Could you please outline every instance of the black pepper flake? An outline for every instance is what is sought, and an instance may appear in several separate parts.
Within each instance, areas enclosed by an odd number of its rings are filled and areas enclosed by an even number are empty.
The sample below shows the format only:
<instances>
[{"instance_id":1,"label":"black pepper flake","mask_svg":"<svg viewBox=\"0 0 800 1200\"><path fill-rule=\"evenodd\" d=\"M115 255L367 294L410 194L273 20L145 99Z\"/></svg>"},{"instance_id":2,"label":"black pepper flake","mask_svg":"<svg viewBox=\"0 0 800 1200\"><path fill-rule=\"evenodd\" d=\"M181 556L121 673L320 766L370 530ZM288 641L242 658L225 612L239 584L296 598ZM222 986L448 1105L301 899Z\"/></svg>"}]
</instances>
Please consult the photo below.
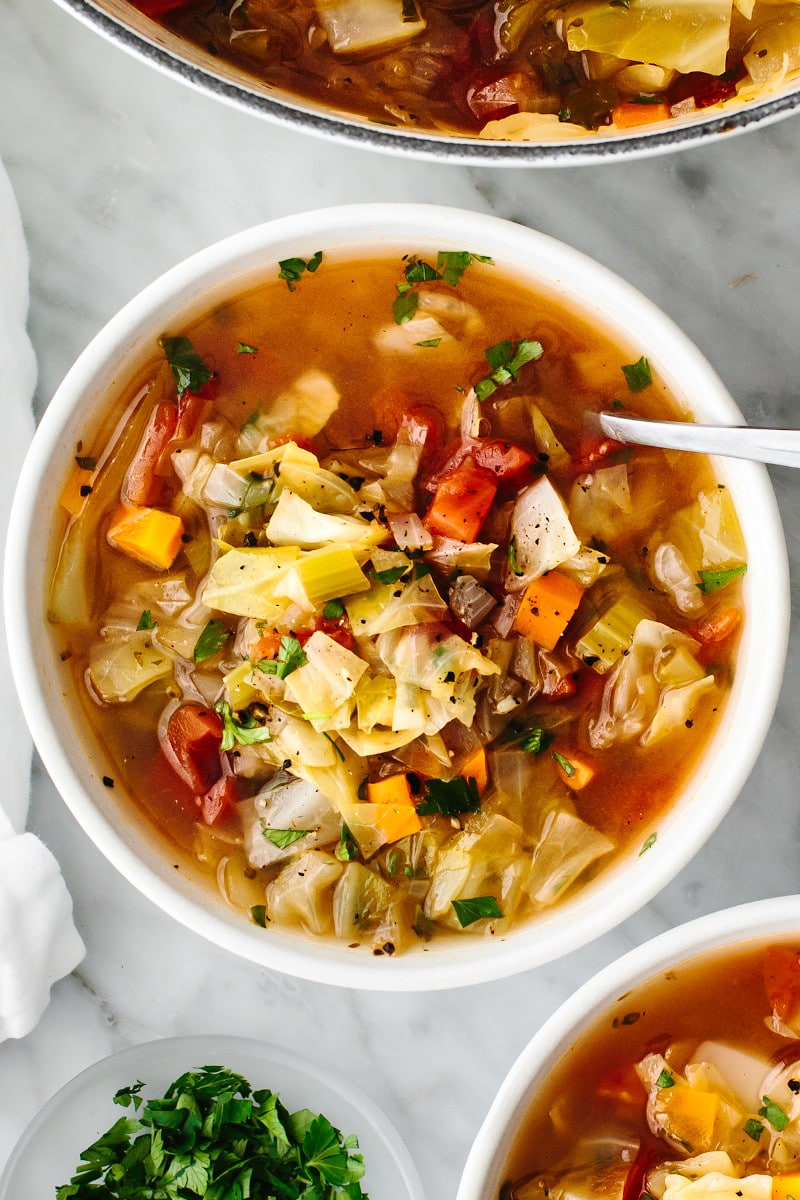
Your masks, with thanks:
<instances>
[{"instance_id":1,"label":"black pepper flake","mask_svg":"<svg viewBox=\"0 0 800 1200\"><path fill-rule=\"evenodd\" d=\"M181 537L181 541L185 544L193 541L193 536L187 533L183 533Z\"/></svg>"},{"instance_id":2,"label":"black pepper flake","mask_svg":"<svg viewBox=\"0 0 800 1200\"><path fill-rule=\"evenodd\" d=\"M115 782L113 778L109 776L103 776L102 781L103 785L107 788L111 789L115 787Z\"/></svg>"},{"instance_id":3,"label":"black pepper flake","mask_svg":"<svg viewBox=\"0 0 800 1200\"><path fill-rule=\"evenodd\" d=\"M625 1014L622 1018L614 1018L612 1024L614 1028L618 1028L620 1026L629 1026L637 1023L643 1014L637 1011L633 1011Z\"/></svg>"},{"instance_id":4,"label":"black pepper flake","mask_svg":"<svg viewBox=\"0 0 800 1200\"><path fill-rule=\"evenodd\" d=\"M71 658L73 653L71 649L68 649L61 652L60 656L60 660L63 662L67 661Z\"/></svg>"},{"instance_id":5,"label":"black pepper flake","mask_svg":"<svg viewBox=\"0 0 800 1200\"><path fill-rule=\"evenodd\" d=\"M89 485L83 484L79 489L81 497L86 497L92 493L93 488Z\"/></svg>"},{"instance_id":6,"label":"black pepper flake","mask_svg":"<svg viewBox=\"0 0 800 1200\"><path fill-rule=\"evenodd\" d=\"M693 720L689 719L688 718L685 722L685 727L690 730L693 726Z\"/></svg>"}]
</instances>

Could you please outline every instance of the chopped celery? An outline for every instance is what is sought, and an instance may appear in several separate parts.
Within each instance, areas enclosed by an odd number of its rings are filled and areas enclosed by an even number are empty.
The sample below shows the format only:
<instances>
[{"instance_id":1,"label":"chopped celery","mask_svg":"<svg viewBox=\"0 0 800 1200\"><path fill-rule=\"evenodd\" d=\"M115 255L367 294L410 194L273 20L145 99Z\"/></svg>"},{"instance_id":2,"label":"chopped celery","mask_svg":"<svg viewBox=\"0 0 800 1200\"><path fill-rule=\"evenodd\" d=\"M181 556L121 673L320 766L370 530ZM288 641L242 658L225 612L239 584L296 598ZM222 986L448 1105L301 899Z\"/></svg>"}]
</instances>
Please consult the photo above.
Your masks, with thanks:
<instances>
[{"instance_id":1,"label":"chopped celery","mask_svg":"<svg viewBox=\"0 0 800 1200\"><path fill-rule=\"evenodd\" d=\"M316 0L320 23L327 34L331 49L337 54L375 53L415 37L426 28L426 22L419 15L415 0L408 0L405 4L398 0Z\"/></svg>"},{"instance_id":2,"label":"chopped celery","mask_svg":"<svg viewBox=\"0 0 800 1200\"><path fill-rule=\"evenodd\" d=\"M574 653L599 674L607 674L630 647L637 626L642 619L650 616L632 590L614 591L609 590L609 598L596 609L596 616L592 623L575 644ZM588 599L597 603L590 591Z\"/></svg>"},{"instance_id":3,"label":"chopped celery","mask_svg":"<svg viewBox=\"0 0 800 1200\"><path fill-rule=\"evenodd\" d=\"M574 0L561 8L567 44L570 50L579 52L590 51L615 55L622 59L676 69L685 73L698 71L714 75L725 72L731 25L732 0L672 0L668 5L662 0L631 0L627 6L612 6L605 0Z\"/></svg>"},{"instance_id":4,"label":"chopped celery","mask_svg":"<svg viewBox=\"0 0 800 1200\"><path fill-rule=\"evenodd\" d=\"M330 600L368 590L371 584L358 563L351 547L334 544L300 554L289 570L283 574L280 585L280 593L309 610L319 607Z\"/></svg>"},{"instance_id":5,"label":"chopped celery","mask_svg":"<svg viewBox=\"0 0 800 1200\"><path fill-rule=\"evenodd\" d=\"M376 521L369 522L360 517L320 513L299 496L288 490L284 490L267 526L267 536L272 544L278 546L298 546L305 549L320 548L335 544L362 545L366 550L386 539L386 530Z\"/></svg>"},{"instance_id":6,"label":"chopped celery","mask_svg":"<svg viewBox=\"0 0 800 1200\"><path fill-rule=\"evenodd\" d=\"M280 465L279 478L280 485L297 495L317 511L325 513L352 514L358 502L357 494L350 485L333 473L318 466L314 466L284 460Z\"/></svg>"},{"instance_id":7,"label":"chopped celery","mask_svg":"<svg viewBox=\"0 0 800 1200\"><path fill-rule=\"evenodd\" d=\"M279 475L284 464L302 466L312 469L319 465L317 457L311 452L300 447L292 441L253 455L233 461L229 464L232 469L242 476L253 473ZM278 471L275 464L279 464Z\"/></svg>"},{"instance_id":8,"label":"chopped celery","mask_svg":"<svg viewBox=\"0 0 800 1200\"><path fill-rule=\"evenodd\" d=\"M301 555L296 545L278 548L251 548L231 549L219 556L213 566L203 591L202 600L207 607L237 615L254 617L272 621L277 621L286 607L285 592L280 591L282 583L292 566Z\"/></svg>"}]
</instances>

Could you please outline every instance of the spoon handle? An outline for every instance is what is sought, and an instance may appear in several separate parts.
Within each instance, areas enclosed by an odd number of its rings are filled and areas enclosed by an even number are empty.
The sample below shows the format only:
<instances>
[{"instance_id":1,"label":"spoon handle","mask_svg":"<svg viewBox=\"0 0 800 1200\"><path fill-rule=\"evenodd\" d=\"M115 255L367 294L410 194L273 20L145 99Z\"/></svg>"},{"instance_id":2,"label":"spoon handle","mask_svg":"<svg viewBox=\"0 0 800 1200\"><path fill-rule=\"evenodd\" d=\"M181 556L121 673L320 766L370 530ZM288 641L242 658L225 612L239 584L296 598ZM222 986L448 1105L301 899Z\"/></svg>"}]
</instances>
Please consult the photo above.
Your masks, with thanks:
<instances>
[{"instance_id":1,"label":"spoon handle","mask_svg":"<svg viewBox=\"0 0 800 1200\"><path fill-rule=\"evenodd\" d=\"M658 421L603 412L599 417L601 426L605 434L619 441L670 449L720 455L794 467L800 466L800 430L736 426L732 427L700 425L689 422Z\"/></svg>"}]
</instances>

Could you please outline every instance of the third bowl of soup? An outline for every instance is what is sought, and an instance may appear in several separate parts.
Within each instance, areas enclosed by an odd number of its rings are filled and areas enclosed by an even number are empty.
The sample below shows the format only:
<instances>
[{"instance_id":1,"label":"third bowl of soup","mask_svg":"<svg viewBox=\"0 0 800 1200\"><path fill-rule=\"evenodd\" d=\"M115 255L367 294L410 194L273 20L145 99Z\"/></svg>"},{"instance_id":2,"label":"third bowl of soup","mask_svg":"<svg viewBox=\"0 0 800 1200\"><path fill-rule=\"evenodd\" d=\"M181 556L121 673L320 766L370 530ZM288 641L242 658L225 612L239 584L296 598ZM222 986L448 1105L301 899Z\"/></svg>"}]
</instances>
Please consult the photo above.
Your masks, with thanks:
<instances>
[{"instance_id":1,"label":"third bowl of soup","mask_svg":"<svg viewBox=\"0 0 800 1200\"><path fill-rule=\"evenodd\" d=\"M251 959L315 978L380 987L447 986L519 971L585 942L647 901L702 844L743 785L766 731L780 682L787 626L786 554L766 471L754 465L619 445L598 431L600 409L736 423L739 414L709 366L671 323L622 281L564 246L513 224L446 209L375 205L307 214L250 230L185 262L133 300L91 344L51 403L24 471L11 528L6 590L12 655L23 704L49 772L89 834L129 878L175 916Z\"/></svg>"}]
</instances>

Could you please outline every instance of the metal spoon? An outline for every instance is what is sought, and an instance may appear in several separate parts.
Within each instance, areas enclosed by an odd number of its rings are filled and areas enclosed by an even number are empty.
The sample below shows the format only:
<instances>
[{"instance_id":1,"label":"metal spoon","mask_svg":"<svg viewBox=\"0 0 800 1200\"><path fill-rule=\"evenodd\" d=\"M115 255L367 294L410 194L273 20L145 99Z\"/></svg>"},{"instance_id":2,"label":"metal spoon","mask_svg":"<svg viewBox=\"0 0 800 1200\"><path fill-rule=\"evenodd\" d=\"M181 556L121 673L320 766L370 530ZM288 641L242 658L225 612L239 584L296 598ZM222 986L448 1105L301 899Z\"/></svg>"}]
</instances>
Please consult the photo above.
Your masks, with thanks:
<instances>
[{"instance_id":1,"label":"metal spoon","mask_svg":"<svg viewBox=\"0 0 800 1200\"><path fill-rule=\"evenodd\" d=\"M643 417L623 416L609 412L601 412L599 422L605 434L621 442L746 459L767 463L796 467L800 466L800 430L735 426L714 426L672 421L658 421Z\"/></svg>"}]
</instances>

